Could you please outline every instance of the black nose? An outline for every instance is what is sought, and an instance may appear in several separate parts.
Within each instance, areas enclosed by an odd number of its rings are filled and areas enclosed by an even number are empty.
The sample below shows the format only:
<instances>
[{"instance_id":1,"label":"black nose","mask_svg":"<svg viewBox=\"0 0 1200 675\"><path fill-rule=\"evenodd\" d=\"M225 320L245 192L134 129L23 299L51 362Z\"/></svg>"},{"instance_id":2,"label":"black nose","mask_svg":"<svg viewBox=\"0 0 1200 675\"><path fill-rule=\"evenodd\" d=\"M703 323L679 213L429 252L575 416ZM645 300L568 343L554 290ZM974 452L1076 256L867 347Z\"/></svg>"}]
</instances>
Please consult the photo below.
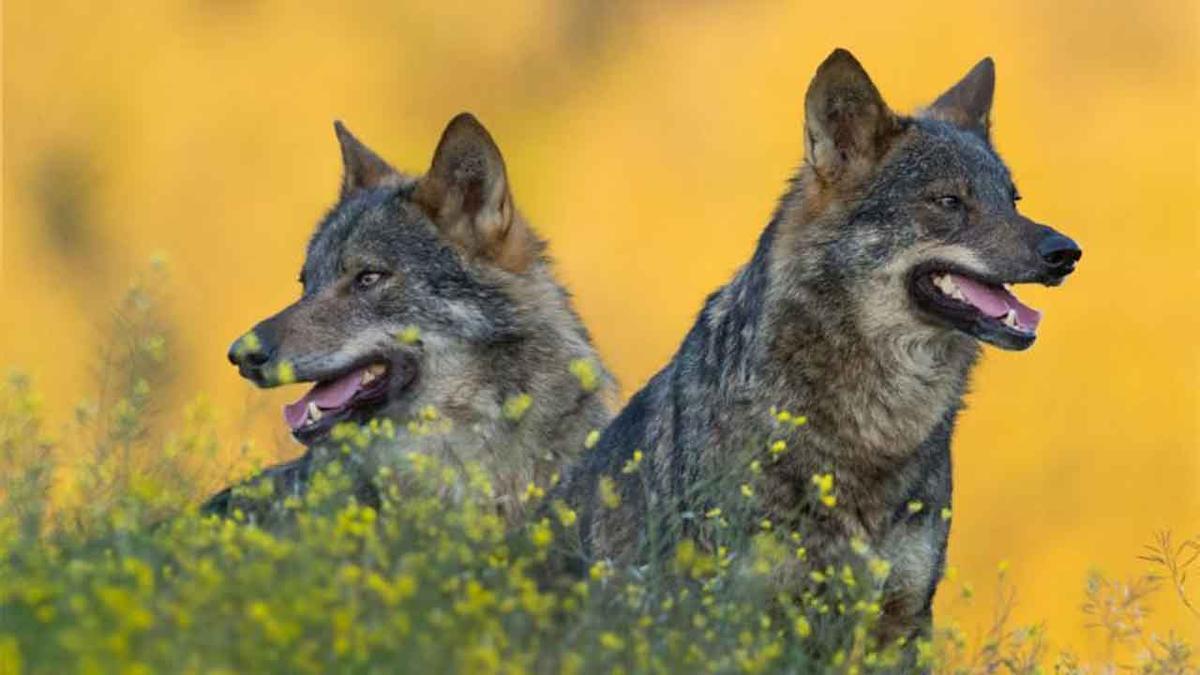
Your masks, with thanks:
<instances>
[{"instance_id":1,"label":"black nose","mask_svg":"<svg viewBox=\"0 0 1200 675\"><path fill-rule=\"evenodd\" d=\"M227 354L228 359L232 364L241 368L255 368L263 366L271 360L272 354L260 341L253 331L240 337L232 343Z\"/></svg>"},{"instance_id":2,"label":"black nose","mask_svg":"<svg viewBox=\"0 0 1200 675\"><path fill-rule=\"evenodd\" d=\"M1082 250L1073 240L1059 233L1052 233L1042 239L1037 246L1037 252L1054 273L1060 276L1064 276L1072 272L1076 263L1082 257Z\"/></svg>"}]
</instances>

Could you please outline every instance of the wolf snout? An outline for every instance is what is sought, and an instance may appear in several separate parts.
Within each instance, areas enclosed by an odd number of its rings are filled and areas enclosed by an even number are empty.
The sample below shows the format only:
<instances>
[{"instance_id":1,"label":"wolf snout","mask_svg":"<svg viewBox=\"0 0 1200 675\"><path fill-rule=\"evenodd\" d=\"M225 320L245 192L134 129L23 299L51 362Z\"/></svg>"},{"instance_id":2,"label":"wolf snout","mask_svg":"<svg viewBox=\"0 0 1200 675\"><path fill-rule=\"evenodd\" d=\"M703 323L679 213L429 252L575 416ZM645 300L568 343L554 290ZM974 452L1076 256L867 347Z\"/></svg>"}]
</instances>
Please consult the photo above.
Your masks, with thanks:
<instances>
[{"instance_id":1,"label":"wolf snout","mask_svg":"<svg viewBox=\"0 0 1200 675\"><path fill-rule=\"evenodd\" d=\"M256 382L263 380L266 366L273 361L275 353L274 345L266 342L256 331L251 331L234 340L228 349L227 357L231 364L237 367L241 376Z\"/></svg>"},{"instance_id":2,"label":"wolf snout","mask_svg":"<svg viewBox=\"0 0 1200 675\"><path fill-rule=\"evenodd\" d=\"M1082 255L1082 249L1073 240L1051 229L1037 244L1037 252L1043 263L1048 269L1049 274L1056 278L1061 279L1074 271L1075 265L1080 259Z\"/></svg>"}]
</instances>

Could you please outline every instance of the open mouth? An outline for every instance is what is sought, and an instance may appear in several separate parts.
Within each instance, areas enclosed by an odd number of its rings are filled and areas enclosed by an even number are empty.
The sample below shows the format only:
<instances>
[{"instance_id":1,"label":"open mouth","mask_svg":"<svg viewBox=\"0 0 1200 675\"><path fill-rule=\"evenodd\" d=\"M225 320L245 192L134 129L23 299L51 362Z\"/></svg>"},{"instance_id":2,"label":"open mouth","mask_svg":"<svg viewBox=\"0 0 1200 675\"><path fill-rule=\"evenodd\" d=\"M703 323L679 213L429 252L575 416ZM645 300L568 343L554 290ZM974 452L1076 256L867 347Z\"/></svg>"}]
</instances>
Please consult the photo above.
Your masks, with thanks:
<instances>
[{"instance_id":1,"label":"open mouth","mask_svg":"<svg viewBox=\"0 0 1200 675\"><path fill-rule=\"evenodd\" d=\"M408 383L399 381L398 369L388 362L378 361L354 368L337 376L319 381L298 400L284 407L284 418L294 437L302 443L309 444L323 437L338 423L350 420L365 421L387 402L391 391Z\"/></svg>"},{"instance_id":2,"label":"open mouth","mask_svg":"<svg viewBox=\"0 0 1200 675\"><path fill-rule=\"evenodd\" d=\"M912 292L919 305L928 312L957 328L984 341L1005 349L1022 350L1033 344L1042 313L1022 303L1011 290L1010 284L984 279L964 271L925 265L914 273L912 281Z\"/></svg>"}]
</instances>

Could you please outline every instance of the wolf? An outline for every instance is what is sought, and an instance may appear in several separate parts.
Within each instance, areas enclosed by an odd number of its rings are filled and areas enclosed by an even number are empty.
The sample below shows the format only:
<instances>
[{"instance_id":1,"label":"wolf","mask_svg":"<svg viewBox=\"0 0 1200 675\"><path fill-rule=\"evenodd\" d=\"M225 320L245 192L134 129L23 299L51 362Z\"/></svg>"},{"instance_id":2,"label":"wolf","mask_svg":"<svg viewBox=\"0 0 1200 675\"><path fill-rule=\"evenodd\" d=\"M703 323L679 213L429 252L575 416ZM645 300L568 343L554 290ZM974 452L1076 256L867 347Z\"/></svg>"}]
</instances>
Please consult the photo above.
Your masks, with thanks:
<instances>
[{"instance_id":1,"label":"wolf","mask_svg":"<svg viewBox=\"0 0 1200 675\"><path fill-rule=\"evenodd\" d=\"M511 518L520 511L518 495L530 482L545 485L613 415L616 383L600 358L564 287L556 281L545 244L515 207L502 155L488 131L468 112L449 121L425 175L409 176L396 170L356 138L340 121L334 124L344 163L339 201L315 227L300 274L301 297L233 342L227 357L243 377L263 388L304 381L314 385L283 412L294 438L309 448L299 459L266 469L253 483L271 482L275 495L301 495L320 463L321 449L337 425L387 419L402 431L391 453L430 453L451 466L478 465L486 470L500 511ZM201 511L219 514L252 507L230 487L207 500ZM404 433L406 422L436 417L441 434ZM355 488L361 500L376 501L375 487L361 481ZM375 457L368 466L386 466L391 457Z\"/></svg>"},{"instance_id":2,"label":"wolf","mask_svg":"<svg viewBox=\"0 0 1200 675\"><path fill-rule=\"evenodd\" d=\"M994 62L986 58L924 110L908 116L891 111L861 64L847 51L838 48L818 67L805 96L804 161L791 180L752 256L728 284L711 294L673 359L630 399L588 454L569 472L557 494L578 509L586 556L633 563L647 560L689 534L689 523L728 495L701 491L761 457L754 528L763 518L804 538L810 570L866 550L889 564L876 631L884 642L928 632L932 600L943 570L951 514L951 439L971 371L984 343L1012 351L1033 345L1041 314L1016 299L1011 284L1059 285L1074 269L1082 251L1072 239L1019 213L1015 183L990 140L990 111L994 87ZM787 588L808 580L795 560L776 569L772 577ZM796 432L764 454L783 417Z\"/></svg>"}]
</instances>

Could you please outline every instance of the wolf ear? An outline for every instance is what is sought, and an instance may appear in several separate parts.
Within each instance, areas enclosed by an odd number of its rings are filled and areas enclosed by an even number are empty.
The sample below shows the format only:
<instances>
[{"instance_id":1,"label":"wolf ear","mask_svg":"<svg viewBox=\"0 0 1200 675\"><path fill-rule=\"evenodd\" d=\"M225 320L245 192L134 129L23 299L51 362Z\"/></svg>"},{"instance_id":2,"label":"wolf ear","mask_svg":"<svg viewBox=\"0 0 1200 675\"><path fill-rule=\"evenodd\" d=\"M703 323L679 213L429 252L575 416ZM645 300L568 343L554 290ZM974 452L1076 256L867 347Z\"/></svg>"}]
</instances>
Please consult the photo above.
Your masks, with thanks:
<instances>
[{"instance_id":1,"label":"wolf ear","mask_svg":"<svg viewBox=\"0 0 1200 675\"><path fill-rule=\"evenodd\" d=\"M357 139L340 120L333 123L340 146L343 162L343 180L340 194L343 199L360 190L366 190L385 185L399 185L400 177L397 171Z\"/></svg>"},{"instance_id":2,"label":"wolf ear","mask_svg":"<svg viewBox=\"0 0 1200 675\"><path fill-rule=\"evenodd\" d=\"M861 65L850 52L837 48L820 65L809 86L805 100L805 139L806 161L823 181L834 182L847 175L857 174L863 167L869 166L880 158L901 126L897 117L889 108Z\"/></svg>"},{"instance_id":3,"label":"wolf ear","mask_svg":"<svg viewBox=\"0 0 1200 675\"><path fill-rule=\"evenodd\" d=\"M515 212L502 156L491 136L475 117L468 113L461 113L450 121L438 144L428 173L420 179L412 198L434 221L445 236L471 256L484 258L509 271L522 272L533 262L539 247L533 233Z\"/></svg>"},{"instance_id":4,"label":"wolf ear","mask_svg":"<svg viewBox=\"0 0 1200 675\"><path fill-rule=\"evenodd\" d=\"M939 97L925 112L926 116L952 123L987 139L990 126L990 115L995 85L995 72L993 60L988 56L974 66L960 81Z\"/></svg>"}]
</instances>

